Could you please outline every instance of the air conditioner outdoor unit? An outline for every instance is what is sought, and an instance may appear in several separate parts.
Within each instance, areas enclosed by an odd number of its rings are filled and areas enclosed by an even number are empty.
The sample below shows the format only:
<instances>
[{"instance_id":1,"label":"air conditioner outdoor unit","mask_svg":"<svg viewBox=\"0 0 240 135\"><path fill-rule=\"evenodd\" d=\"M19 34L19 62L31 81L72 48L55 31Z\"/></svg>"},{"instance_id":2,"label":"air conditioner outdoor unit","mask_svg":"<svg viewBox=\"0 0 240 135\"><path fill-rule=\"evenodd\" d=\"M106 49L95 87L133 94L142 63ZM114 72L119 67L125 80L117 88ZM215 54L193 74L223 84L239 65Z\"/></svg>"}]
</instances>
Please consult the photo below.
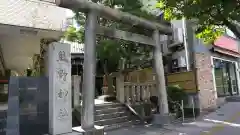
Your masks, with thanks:
<instances>
[{"instance_id":1,"label":"air conditioner outdoor unit","mask_svg":"<svg viewBox=\"0 0 240 135\"><path fill-rule=\"evenodd\" d=\"M183 29L181 28L173 28L173 36L172 34L170 41L171 39L171 43L169 45L168 43L168 48L173 48L171 49L182 46L184 43Z\"/></svg>"},{"instance_id":2,"label":"air conditioner outdoor unit","mask_svg":"<svg viewBox=\"0 0 240 135\"><path fill-rule=\"evenodd\" d=\"M183 43L183 29L181 28L174 28L173 31L173 42L176 42Z\"/></svg>"},{"instance_id":3,"label":"air conditioner outdoor unit","mask_svg":"<svg viewBox=\"0 0 240 135\"><path fill-rule=\"evenodd\" d=\"M172 60L172 67L175 68L181 68L186 67L186 61L185 57L181 56L179 58L175 59Z\"/></svg>"}]
</instances>

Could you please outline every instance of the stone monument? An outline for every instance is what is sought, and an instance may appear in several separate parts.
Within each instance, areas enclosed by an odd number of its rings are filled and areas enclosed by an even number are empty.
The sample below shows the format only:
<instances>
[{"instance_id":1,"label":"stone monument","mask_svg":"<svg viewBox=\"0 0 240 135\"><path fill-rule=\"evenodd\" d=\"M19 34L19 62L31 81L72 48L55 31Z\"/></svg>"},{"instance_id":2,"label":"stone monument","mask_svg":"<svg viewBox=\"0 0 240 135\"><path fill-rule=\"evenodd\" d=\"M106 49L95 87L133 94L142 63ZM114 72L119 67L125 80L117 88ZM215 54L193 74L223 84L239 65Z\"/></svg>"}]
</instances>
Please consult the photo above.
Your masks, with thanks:
<instances>
[{"instance_id":1,"label":"stone monument","mask_svg":"<svg viewBox=\"0 0 240 135\"><path fill-rule=\"evenodd\" d=\"M48 78L44 77L35 78L31 77L11 77L9 83L9 94L8 103L7 118L6 135L18 135L22 134L27 135L40 135L47 134L48 132L48 118L49 120L48 113Z\"/></svg>"},{"instance_id":2,"label":"stone monument","mask_svg":"<svg viewBox=\"0 0 240 135\"><path fill-rule=\"evenodd\" d=\"M72 116L71 95L71 61L70 46L71 45L62 43L54 42L49 45L47 54L48 62L46 63L48 66L47 76L49 76L49 130L49 134L54 135L68 133L72 132Z\"/></svg>"}]
</instances>

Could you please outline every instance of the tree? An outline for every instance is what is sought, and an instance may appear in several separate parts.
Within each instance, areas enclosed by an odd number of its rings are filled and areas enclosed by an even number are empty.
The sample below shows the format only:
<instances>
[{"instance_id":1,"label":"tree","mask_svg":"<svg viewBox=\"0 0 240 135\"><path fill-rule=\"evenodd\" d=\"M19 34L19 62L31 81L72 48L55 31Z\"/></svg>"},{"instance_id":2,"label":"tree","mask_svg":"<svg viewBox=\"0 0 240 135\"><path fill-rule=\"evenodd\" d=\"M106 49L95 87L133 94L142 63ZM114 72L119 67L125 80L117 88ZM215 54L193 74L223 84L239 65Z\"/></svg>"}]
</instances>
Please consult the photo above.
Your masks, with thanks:
<instances>
[{"instance_id":1,"label":"tree","mask_svg":"<svg viewBox=\"0 0 240 135\"><path fill-rule=\"evenodd\" d=\"M81 43L83 42L84 34L82 29L78 29L72 26L71 26L67 29L67 33L66 31L64 37L67 37L65 38L69 41Z\"/></svg>"},{"instance_id":2,"label":"tree","mask_svg":"<svg viewBox=\"0 0 240 135\"><path fill-rule=\"evenodd\" d=\"M103 74L106 76L108 83L108 88L112 85L110 74L119 70L125 70L120 68L119 61L124 61L124 65L131 65L127 68L138 67L147 60L151 59L150 51L153 49L149 46L144 46L140 44L121 40L117 39L112 39L104 37L99 37L98 35L97 40L97 47L96 52L97 50L98 70L98 74ZM97 2L103 4L112 8L116 8L125 12L128 12L137 16L143 17L152 20L156 20L155 16L152 15L146 11L142 10L143 4L138 0L96 0L93 2ZM119 29L141 34L150 35L151 31L133 26L126 25L102 18L98 18L98 23L102 26L113 27ZM66 39L71 41L78 42L82 42L84 37L83 32L84 34L84 28L82 27L79 30L73 27L70 27L65 35ZM84 26L85 22L85 15L77 11L73 11L75 12L75 18L78 24L81 26Z\"/></svg>"},{"instance_id":3,"label":"tree","mask_svg":"<svg viewBox=\"0 0 240 135\"><path fill-rule=\"evenodd\" d=\"M187 18L185 19L190 19L197 20L197 27L196 32L198 37L203 38L205 42L209 42L213 41L213 40L224 32L224 27L226 27L232 31L236 36L238 38L240 38L240 31L238 22L240 21L239 15L240 9L240 4L239 0L185 0L157 0L159 1L157 5L158 8L165 11L165 19L169 20L176 19L180 19L183 17Z\"/></svg>"}]
</instances>

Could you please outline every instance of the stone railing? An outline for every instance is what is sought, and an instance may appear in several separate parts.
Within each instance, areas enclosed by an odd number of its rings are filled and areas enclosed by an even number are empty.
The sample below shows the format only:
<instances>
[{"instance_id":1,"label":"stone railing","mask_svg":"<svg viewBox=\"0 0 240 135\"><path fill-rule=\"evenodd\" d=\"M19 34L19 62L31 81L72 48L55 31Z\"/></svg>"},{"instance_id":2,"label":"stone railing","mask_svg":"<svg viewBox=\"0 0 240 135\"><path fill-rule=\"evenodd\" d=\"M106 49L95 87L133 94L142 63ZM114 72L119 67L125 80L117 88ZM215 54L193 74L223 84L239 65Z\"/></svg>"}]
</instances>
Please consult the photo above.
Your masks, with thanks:
<instances>
[{"instance_id":1,"label":"stone railing","mask_svg":"<svg viewBox=\"0 0 240 135\"><path fill-rule=\"evenodd\" d=\"M155 92L156 86L154 82L140 83L134 83L128 82L124 82L124 102L130 104L140 103L143 102L148 103L150 102L150 98L151 96L156 95Z\"/></svg>"}]
</instances>

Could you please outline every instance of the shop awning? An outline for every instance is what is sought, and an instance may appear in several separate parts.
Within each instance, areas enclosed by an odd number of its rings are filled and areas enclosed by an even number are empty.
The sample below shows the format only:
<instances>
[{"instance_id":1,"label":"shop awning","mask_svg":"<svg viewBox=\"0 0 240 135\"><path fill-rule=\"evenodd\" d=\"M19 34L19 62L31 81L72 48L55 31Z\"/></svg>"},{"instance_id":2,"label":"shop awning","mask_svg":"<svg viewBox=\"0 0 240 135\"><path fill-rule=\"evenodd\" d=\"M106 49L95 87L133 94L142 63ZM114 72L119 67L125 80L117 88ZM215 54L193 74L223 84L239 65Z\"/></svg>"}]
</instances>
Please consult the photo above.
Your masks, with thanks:
<instances>
[{"instance_id":1,"label":"shop awning","mask_svg":"<svg viewBox=\"0 0 240 135\"><path fill-rule=\"evenodd\" d=\"M217 39L215 41L213 45L213 50L216 52L222 53L228 55L235 57L240 57L240 53L239 49L240 50L239 46L240 44L239 45L240 42L237 40L227 36L222 36Z\"/></svg>"}]
</instances>

